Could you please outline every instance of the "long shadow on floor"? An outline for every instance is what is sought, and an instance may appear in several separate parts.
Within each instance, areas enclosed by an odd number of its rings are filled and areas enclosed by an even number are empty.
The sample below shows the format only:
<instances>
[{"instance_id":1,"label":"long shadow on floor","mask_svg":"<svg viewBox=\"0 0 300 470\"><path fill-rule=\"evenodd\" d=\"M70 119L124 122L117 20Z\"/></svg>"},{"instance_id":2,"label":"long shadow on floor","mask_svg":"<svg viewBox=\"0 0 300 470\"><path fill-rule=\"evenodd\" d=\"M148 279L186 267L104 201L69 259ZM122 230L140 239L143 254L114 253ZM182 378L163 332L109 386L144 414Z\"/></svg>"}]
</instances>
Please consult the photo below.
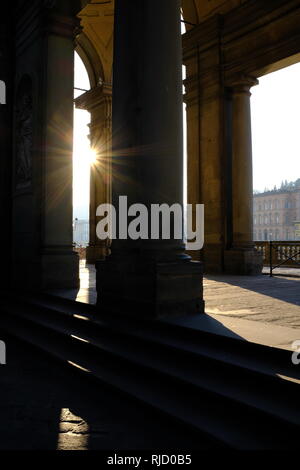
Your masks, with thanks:
<instances>
[{"instance_id":1,"label":"long shadow on floor","mask_svg":"<svg viewBox=\"0 0 300 470\"><path fill-rule=\"evenodd\" d=\"M252 276L207 275L205 276L206 279L235 286L267 296L289 303L300 306L300 278L274 277L270 277L266 275Z\"/></svg>"}]
</instances>

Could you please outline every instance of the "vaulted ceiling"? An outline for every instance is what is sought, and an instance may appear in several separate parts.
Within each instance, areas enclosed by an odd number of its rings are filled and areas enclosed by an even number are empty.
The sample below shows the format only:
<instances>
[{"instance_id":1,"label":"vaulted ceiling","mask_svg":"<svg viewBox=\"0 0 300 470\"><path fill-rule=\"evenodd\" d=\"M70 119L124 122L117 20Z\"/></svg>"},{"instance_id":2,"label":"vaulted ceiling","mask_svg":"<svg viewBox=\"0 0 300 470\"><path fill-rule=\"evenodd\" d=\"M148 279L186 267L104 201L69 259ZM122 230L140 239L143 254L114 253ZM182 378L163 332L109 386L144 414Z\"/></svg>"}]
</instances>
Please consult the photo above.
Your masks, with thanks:
<instances>
[{"instance_id":1,"label":"vaulted ceiling","mask_svg":"<svg viewBox=\"0 0 300 470\"><path fill-rule=\"evenodd\" d=\"M82 10L79 15L83 29L83 32L78 41L78 51L84 61L90 76L92 86L94 87L99 78L107 82L111 82L113 48L113 33L114 11L114 0L81 0L82 6ZM187 26L188 29L204 21L209 17L217 13L223 14L239 6L247 0L182 0L182 8L184 19L191 24Z\"/></svg>"}]
</instances>

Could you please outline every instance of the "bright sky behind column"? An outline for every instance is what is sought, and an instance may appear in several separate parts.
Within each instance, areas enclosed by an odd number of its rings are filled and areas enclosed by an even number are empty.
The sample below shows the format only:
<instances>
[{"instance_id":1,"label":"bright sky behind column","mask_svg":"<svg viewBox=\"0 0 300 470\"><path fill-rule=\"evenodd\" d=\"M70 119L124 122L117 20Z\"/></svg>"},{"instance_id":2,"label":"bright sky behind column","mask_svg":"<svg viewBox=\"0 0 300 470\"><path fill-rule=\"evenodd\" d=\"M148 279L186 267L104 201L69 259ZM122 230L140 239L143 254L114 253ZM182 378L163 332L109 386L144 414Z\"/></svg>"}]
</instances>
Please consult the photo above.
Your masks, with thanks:
<instances>
[{"instance_id":1,"label":"bright sky behind column","mask_svg":"<svg viewBox=\"0 0 300 470\"><path fill-rule=\"evenodd\" d=\"M262 191L266 188L272 189L275 185L280 187L282 180L294 181L300 178L300 63L294 65L259 78L259 85L252 88L252 96L251 100L252 118L253 160L254 178L254 189Z\"/></svg>"},{"instance_id":2,"label":"bright sky behind column","mask_svg":"<svg viewBox=\"0 0 300 470\"><path fill-rule=\"evenodd\" d=\"M73 217L80 219L89 219L89 189L90 167L90 142L88 136L90 132L88 125L90 122L90 113L84 110L74 109L74 140L73 163ZM75 53L75 87L86 90L90 90L90 84L87 72L83 63L77 53ZM83 91L74 90L75 97L77 97L84 93Z\"/></svg>"},{"instance_id":3,"label":"bright sky behind column","mask_svg":"<svg viewBox=\"0 0 300 470\"><path fill-rule=\"evenodd\" d=\"M252 88L251 108L252 118L254 189L262 191L266 188L272 189L275 184L278 188L283 180L294 181L300 178L300 63L296 64L260 78L259 85ZM89 178L90 174L89 131L90 114L86 111L75 109L74 118L74 157L73 176L74 188L73 195L74 217L81 219L89 219ZM75 57L75 87L86 90L90 89L89 78L83 63L76 52ZM185 166L186 164L186 130L184 127L185 135ZM75 91L75 96L79 96L83 91ZM186 173L184 179L186 183Z\"/></svg>"}]
</instances>

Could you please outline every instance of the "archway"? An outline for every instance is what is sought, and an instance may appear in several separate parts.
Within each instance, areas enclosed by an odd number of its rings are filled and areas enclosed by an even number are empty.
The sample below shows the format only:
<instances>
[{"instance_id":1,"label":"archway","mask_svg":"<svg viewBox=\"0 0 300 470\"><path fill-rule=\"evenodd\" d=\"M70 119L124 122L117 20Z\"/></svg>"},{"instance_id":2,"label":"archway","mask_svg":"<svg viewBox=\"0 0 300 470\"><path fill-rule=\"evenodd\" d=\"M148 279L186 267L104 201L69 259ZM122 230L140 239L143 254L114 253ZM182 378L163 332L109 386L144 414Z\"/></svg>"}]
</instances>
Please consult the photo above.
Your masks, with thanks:
<instances>
[{"instance_id":1,"label":"archway","mask_svg":"<svg viewBox=\"0 0 300 470\"><path fill-rule=\"evenodd\" d=\"M254 177L254 233L259 229L264 232L264 241L296 241L296 223L300 218L298 206L298 200L300 196L300 166L299 161L300 143L298 137L298 131L300 96L299 88L300 70L300 64L297 63L260 77L259 86L252 88L252 133Z\"/></svg>"},{"instance_id":2,"label":"archway","mask_svg":"<svg viewBox=\"0 0 300 470\"><path fill-rule=\"evenodd\" d=\"M91 119L90 113L86 110L74 107L74 136L73 159L73 242L76 250L79 252L81 259L85 259L85 250L89 242L89 216L90 194L90 165L94 163L95 155L91 149L89 135L90 132L89 127ZM90 89L90 81L84 65L79 55L75 51L74 84L74 95L75 99Z\"/></svg>"}]
</instances>

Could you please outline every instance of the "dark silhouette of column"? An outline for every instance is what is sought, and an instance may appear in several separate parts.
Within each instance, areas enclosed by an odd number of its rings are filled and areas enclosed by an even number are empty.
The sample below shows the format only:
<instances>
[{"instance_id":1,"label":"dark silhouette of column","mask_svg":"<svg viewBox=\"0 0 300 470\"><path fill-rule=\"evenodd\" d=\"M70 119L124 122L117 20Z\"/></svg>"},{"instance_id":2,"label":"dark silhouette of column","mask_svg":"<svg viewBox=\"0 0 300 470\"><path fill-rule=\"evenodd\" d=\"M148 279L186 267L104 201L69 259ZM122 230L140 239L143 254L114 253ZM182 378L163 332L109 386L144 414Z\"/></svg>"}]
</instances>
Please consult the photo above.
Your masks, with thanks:
<instances>
[{"instance_id":1,"label":"dark silhouette of column","mask_svg":"<svg viewBox=\"0 0 300 470\"><path fill-rule=\"evenodd\" d=\"M180 0L117 0L115 6L114 61L113 80L113 114L112 200L115 208L119 207L119 196L128 196L128 207L135 203L143 203L150 210L151 204L183 204L183 145L182 88L182 57L180 11ZM202 263L193 262L186 254L183 240L171 235L171 239L145 240L116 239L112 243L112 252L106 261L97 263L97 287L99 308L103 310L154 316L169 314L203 312L202 287Z\"/></svg>"},{"instance_id":2,"label":"dark silhouette of column","mask_svg":"<svg viewBox=\"0 0 300 470\"><path fill-rule=\"evenodd\" d=\"M13 21L12 4L4 3L0 21L0 35L1 39L0 52L0 77L1 85L0 108L0 146L1 150L0 169L0 198L1 220L0 240L2 263L3 267L1 271L0 280L2 286L8 287L10 283L11 253L11 206L12 196L11 192L12 170L12 146L13 142L12 135L13 119L12 115L13 111L13 80L14 62L12 24Z\"/></svg>"}]
</instances>

